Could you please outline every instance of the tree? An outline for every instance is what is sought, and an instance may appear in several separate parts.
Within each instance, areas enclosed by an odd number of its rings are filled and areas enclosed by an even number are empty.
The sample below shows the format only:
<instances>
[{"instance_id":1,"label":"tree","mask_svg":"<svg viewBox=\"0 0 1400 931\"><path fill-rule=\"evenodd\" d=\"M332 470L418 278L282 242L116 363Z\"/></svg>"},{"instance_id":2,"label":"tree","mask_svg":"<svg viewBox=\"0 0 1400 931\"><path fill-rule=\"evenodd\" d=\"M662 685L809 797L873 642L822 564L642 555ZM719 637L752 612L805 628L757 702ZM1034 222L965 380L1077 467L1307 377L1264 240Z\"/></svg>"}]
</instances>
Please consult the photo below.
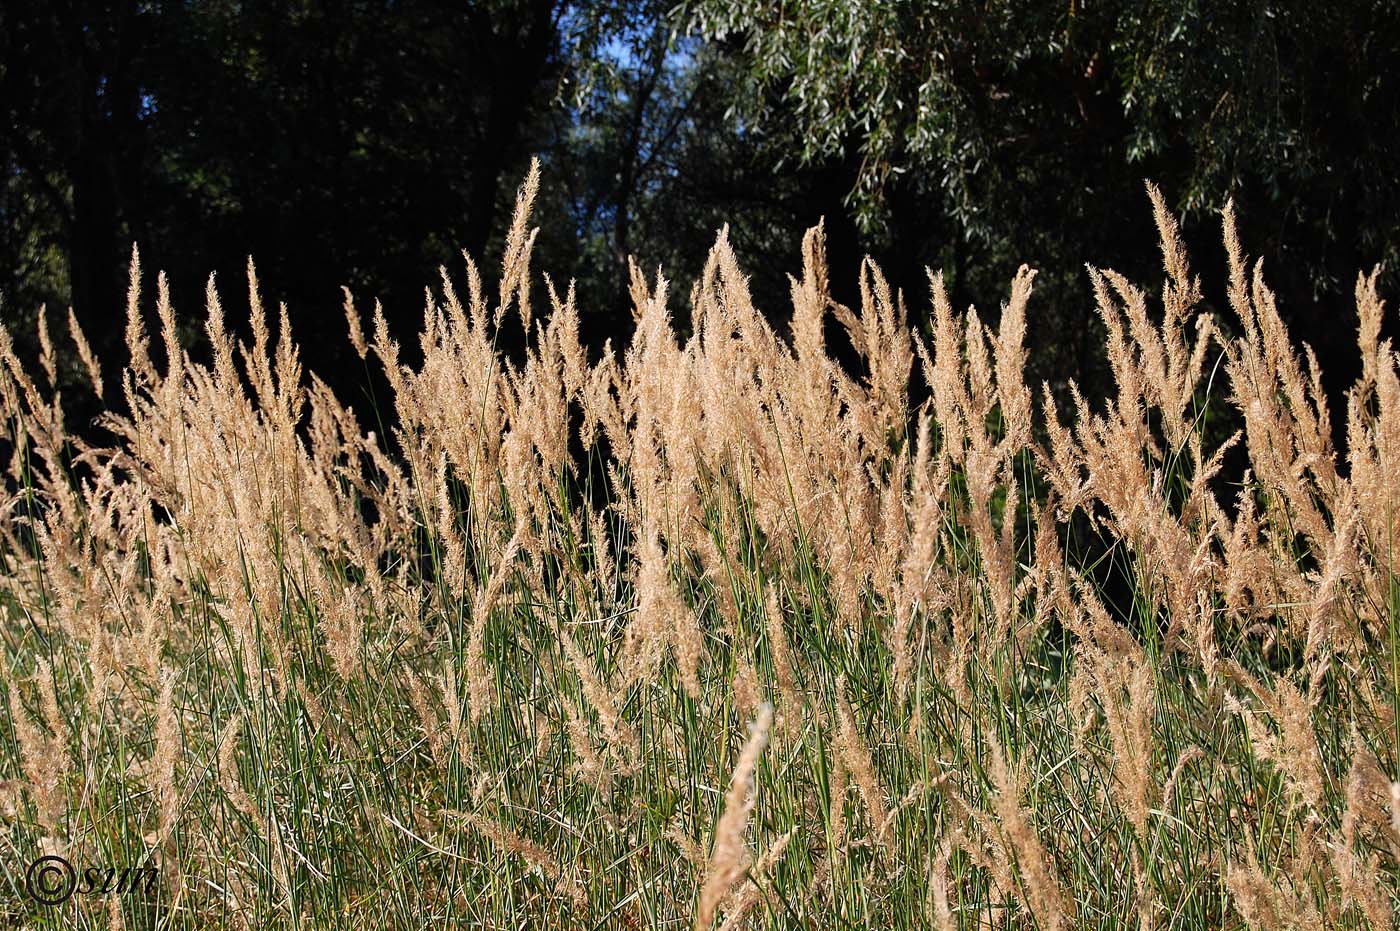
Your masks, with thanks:
<instances>
[{"instance_id":1,"label":"tree","mask_svg":"<svg viewBox=\"0 0 1400 931\"><path fill-rule=\"evenodd\" d=\"M551 104L570 57L560 44L566 4L552 0L499 0L462 5L437 0L366 0L328 5L324 0L84 3L17 2L0 12L0 102L8 130L0 150L8 182L3 203L5 266L19 270L5 285L7 309L38 299L72 304L101 355L118 360L128 251L139 241L147 269L167 269L177 303L197 307L209 272L237 288L246 256L253 255L268 295L290 305L294 327L304 335L343 330L339 285L346 284L406 315L421 312L421 285L464 247L479 255L499 232L502 210L534 148L538 113ZM333 378L343 339L306 340L310 360Z\"/></svg>"},{"instance_id":2,"label":"tree","mask_svg":"<svg viewBox=\"0 0 1400 931\"><path fill-rule=\"evenodd\" d=\"M1218 255L1218 223L1208 217L1234 196L1256 254L1266 254L1296 331L1316 342L1326 370L1346 382L1346 327L1327 327L1317 297L1346 302L1357 269L1397 258L1400 236L1392 219L1400 205L1400 181L1389 167L1399 147L1400 16L1394 3L1345 2L1321 7L1303 2L1199 3L1194 0L991 5L963 0L928 2L822 0L760 7L731 0L690 0L679 11L691 28L745 62L734 105L745 121L805 165L858 156L859 169L846 198L874 250L889 255L898 280L915 283L920 265L947 266L956 292L986 304L1023 259L1042 268L1040 303L1070 332L1090 326L1079 269L1085 261L1118 263L1143 277L1155 268L1154 243L1141 181L1154 178L1172 197L1205 255ZM1075 346L1061 344L1042 356L1041 369L1089 375Z\"/></svg>"},{"instance_id":3,"label":"tree","mask_svg":"<svg viewBox=\"0 0 1400 931\"><path fill-rule=\"evenodd\" d=\"M147 11L135 0L98 5L17 0L0 11L0 109L8 131L0 145L0 166L7 178L3 211L5 267L14 270L7 286L7 316L32 310L29 300L71 301L99 346L107 342L106 316L117 312L123 268L120 249L134 231L125 204L141 200L144 98L136 76L149 56Z\"/></svg>"}]
</instances>

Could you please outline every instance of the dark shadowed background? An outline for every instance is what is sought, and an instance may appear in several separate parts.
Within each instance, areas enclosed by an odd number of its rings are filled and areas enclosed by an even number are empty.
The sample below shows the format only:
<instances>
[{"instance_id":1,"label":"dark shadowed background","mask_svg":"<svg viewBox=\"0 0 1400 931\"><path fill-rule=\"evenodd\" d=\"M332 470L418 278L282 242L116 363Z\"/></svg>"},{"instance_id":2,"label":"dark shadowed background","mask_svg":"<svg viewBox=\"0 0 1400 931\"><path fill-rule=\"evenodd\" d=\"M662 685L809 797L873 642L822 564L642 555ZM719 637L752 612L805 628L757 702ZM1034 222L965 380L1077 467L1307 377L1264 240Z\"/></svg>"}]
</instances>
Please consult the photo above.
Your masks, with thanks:
<instances>
[{"instance_id":1,"label":"dark shadowed background","mask_svg":"<svg viewBox=\"0 0 1400 931\"><path fill-rule=\"evenodd\" d=\"M74 308L112 375L121 363L126 269L134 241L148 270L166 269L191 349L200 352L204 280L216 272L230 317L240 318L247 255L256 260L266 299L286 302L307 364L353 400L365 377L345 338L339 286L348 285L366 312L381 299L396 336L409 347L439 265L461 280L463 248L492 268L517 186L533 153L544 162L535 268L577 281L587 341L627 340L626 256L668 270L682 323L685 297L718 228L726 222L761 307L781 320L803 229L825 217L836 296L854 300L859 258L870 253L905 292L915 321L927 315L926 266L945 270L956 304L976 303L991 318L1021 261L1042 269L1031 311L1032 378L1100 390L1106 374L1084 262L1110 266L1155 289L1161 267L1143 179L1156 180L1178 211L1209 301L1224 300L1218 208L1234 196L1251 256L1261 256L1294 335L1314 345L1334 396L1355 377L1352 288L1357 270L1388 262L1381 293L1394 294L1400 199L1400 17L1395 3L1195 2L1180 0L990 4L977 2L623 3L253 0L196 2L6 0L0 8L0 316L29 353L37 307Z\"/></svg>"}]
</instances>

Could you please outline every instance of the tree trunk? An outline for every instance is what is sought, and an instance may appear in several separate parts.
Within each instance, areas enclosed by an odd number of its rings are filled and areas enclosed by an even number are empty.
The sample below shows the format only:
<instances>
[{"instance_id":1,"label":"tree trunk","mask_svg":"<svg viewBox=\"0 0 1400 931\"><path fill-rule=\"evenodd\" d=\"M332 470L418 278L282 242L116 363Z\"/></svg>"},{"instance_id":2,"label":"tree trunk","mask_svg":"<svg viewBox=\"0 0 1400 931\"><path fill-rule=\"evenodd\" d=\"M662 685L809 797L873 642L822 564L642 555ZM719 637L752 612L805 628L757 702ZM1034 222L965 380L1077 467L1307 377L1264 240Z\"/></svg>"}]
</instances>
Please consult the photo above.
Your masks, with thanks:
<instances>
[{"instance_id":1,"label":"tree trunk","mask_svg":"<svg viewBox=\"0 0 1400 931\"><path fill-rule=\"evenodd\" d=\"M532 95L549 64L556 37L554 0L540 0L531 7L529 23L517 35L517 43L507 49L491 70L491 89L484 129L472 163L462 246L478 261L482 258L488 242L505 232L499 228L499 203L503 176L508 167L524 153L519 152ZM472 24L472 29L490 31L491 27L487 14L481 13Z\"/></svg>"}]
</instances>

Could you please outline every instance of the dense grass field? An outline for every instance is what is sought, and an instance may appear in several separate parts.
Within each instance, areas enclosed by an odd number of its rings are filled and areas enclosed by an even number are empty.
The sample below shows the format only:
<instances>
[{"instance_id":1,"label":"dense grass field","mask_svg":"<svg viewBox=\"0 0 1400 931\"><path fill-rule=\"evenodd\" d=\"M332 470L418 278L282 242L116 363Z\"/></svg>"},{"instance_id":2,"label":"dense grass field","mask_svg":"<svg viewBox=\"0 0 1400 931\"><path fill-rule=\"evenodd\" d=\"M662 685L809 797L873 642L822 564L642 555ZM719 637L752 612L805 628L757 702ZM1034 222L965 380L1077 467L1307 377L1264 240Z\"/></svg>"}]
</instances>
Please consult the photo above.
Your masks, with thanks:
<instances>
[{"instance_id":1,"label":"dense grass field","mask_svg":"<svg viewBox=\"0 0 1400 931\"><path fill-rule=\"evenodd\" d=\"M132 265L127 370L103 383L75 326L59 350L45 320L37 366L0 337L6 461L0 603L6 710L0 717L0 925L39 928L1254 928L1392 928L1400 901L1400 787L1397 778L1400 593L1400 359L1379 336L1384 310L1372 275L1357 278L1354 322L1363 373L1342 410L1328 411L1311 354L1285 331L1260 267L1241 254L1232 213L1224 215L1228 308L1209 313L1162 197L1149 189L1166 272L1151 288L1090 269L1118 393L1098 399L1024 383L1027 332L1036 338L1032 270L1021 268L998 315L953 311L938 275L900 295L870 262L859 269L860 307L831 299L820 228L806 233L787 332L778 334L755 307L723 233L691 293L685 338L672 323L669 283L634 269L635 337L593 362L580 344L572 290L530 270L535 172L522 187L497 286L468 261L439 282L408 366L384 320L345 299L350 342L393 395L353 411L300 366L285 312L270 314L249 265L250 345L234 344L212 280L204 311L210 363L184 353L165 284ZM90 366L114 443L96 449L65 425L58 391L68 359ZM861 362L838 366L826 336L834 319ZM497 348L503 332L529 334L520 357Z\"/></svg>"}]
</instances>

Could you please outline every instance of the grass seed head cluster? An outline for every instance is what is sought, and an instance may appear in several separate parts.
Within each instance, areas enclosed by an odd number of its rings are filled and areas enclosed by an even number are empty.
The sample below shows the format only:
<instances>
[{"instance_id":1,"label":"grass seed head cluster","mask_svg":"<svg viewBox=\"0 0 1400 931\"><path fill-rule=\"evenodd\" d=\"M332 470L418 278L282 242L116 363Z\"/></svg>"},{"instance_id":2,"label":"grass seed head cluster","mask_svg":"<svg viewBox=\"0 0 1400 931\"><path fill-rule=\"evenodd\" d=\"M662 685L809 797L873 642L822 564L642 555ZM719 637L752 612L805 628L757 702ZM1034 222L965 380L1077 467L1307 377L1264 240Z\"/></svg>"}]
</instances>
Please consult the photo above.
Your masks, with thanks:
<instances>
[{"instance_id":1,"label":"grass seed head cluster","mask_svg":"<svg viewBox=\"0 0 1400 931\"><path fill-rule=\"evenodd\" d=\"M147 277L133 254L126 332L131 363L109 382L70 315L73 350L99 399L120 392L99 448L65 425L55 346L42 313L36 375L0 333L0 396L7 434L0 607L7 700L0 740L5 846L17 863L51 852L82 864L158 863L162 882L151 896L74 896L59 913L91 927L418 927L454 920L482 927L887 927L1392 928L1400 867L1396 637L1400 616L1400 362L1383 329L1375 272L1355 284L1361 378L1330 412L1314 355L1287 334L1260 264L1245 258L1232 210L1224 213L1228 313L1208 313L1170 211L1149 186L1166 271L1158 297L1109 269L1088 268L1117 391L1102 399L1025 383L1027 334L1034 331L1034 270L1020 268L996 319L952 309L940 274L929 276L927 328L870 260L857 269L859 307L832 297L820 226L804 236L787 334L757 310L723 231L689 295L690 329L678 335L669 281L631 267L635 336L590 362L572 289L530 270L537 167L520 190L496 289L467 256L462 276L441 271L408 366L379 306L367 318L345 293L350 345L391 389L377 410L353 410L300 365L285 306L272 313L248 264L249 343L233 339L213 279L204 295L208 363L186 354L165 278L156 277L152 342ZM12 870L0 906L18 924L42 916ZM841 366L825 342L833 320L859 360ZM512 326L527 334L521 355L500 351L498 335Z\"/></svg>"}]
</instances>

